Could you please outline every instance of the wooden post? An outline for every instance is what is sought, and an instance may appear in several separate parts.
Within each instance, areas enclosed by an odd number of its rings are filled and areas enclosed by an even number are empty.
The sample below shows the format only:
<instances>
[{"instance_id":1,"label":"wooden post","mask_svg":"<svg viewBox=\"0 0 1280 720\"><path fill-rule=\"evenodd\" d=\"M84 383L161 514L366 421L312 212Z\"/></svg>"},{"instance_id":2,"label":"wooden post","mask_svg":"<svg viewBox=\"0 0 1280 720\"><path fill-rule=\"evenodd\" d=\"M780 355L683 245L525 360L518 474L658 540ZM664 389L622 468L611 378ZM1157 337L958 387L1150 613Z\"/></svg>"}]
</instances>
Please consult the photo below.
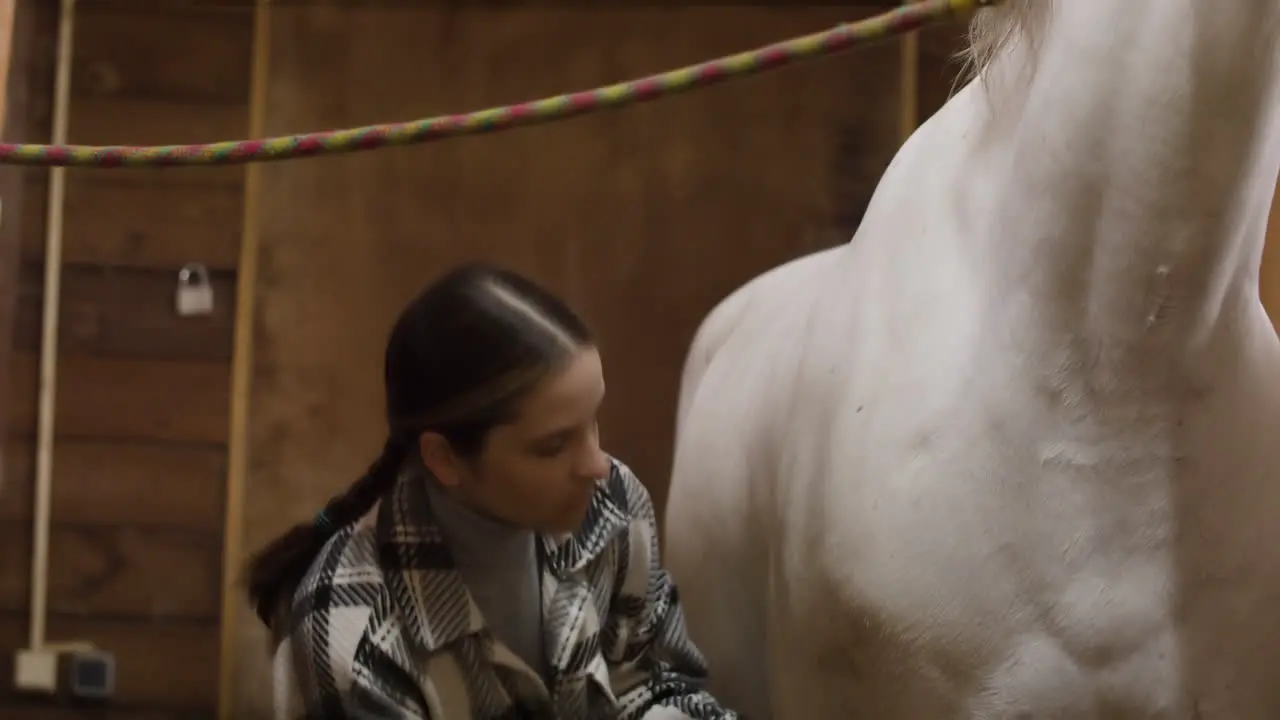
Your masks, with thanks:
<instances>
[{"instance_id":1,"label":"wooden post","mask_svg":"<svg viewBox=\"0 0 1280 720\"><path fill-rule=\"evenodd\" d=\"M9 88L8 80L11 64L11 57L13 49L13 29L15 17L15 5L18 0L0 0L0 87ZM7 93L0 94L0 135L5 132L9 105Z\"/></svg>"},{"instance_id":2,"label":"wooden post","mask_svg":"<svg viewBox=\"0 0 1280 720\"><path fill-rule=\"evenodd\" d=\"M245 604L239 579L244 557L244 508L249 459L249 418L254 362L254 334L259 251L259 204L262 165L248 164L245 172L243 221L238 265L234 348L232 366L224 535L218 720L231 720L237 711L236 680L240 609ZM248 138L262 137L265 131L270 50L270 0L256 0L254 11Z\"/></svg>"},{"instance_id":3,"label":"wooden post","mask_svg":"<svg viewBox=\"0 0 1280 720\"><path fill-rule=\"evenodd\" d=\"M901 57L900 62L901 73L900 104L901 141L905 142L915 130L919 123L919 32L912 32L902 37L900 44ZM905 5L911 1L906 0Z\"/></svg>"}]
</instances>

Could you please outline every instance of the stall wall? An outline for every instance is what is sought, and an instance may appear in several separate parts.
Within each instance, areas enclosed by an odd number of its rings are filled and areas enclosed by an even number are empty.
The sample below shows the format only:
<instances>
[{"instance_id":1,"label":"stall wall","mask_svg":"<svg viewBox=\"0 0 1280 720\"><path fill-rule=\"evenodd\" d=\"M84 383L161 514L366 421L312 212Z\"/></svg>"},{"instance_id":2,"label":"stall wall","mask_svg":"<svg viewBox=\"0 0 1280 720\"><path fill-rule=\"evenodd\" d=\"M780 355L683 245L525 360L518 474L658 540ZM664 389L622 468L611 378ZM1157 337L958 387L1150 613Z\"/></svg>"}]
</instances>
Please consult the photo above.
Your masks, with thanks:
<instances>
[{"instance_id":1,"label":"stall wall","mask_svg":"<svg viewBox=\"0 0 1280 720\"><path fill-rule=\"evenodd\" d=\"M598 333L611 391L602 422L605 445L637 470L661 506L665 496L678 378L685 350L698 322L716 301L749 278L786 260L845 241L899 141L899 49L892 43L646 105L532 128L420 147L264 167L251 424L251 460L244 521L246 551L258 547L291 523L305 520L367 466L383 440L381 358L387 332L401 306L435 276L465 260L490 260L528 274L568 299ZM808 8L756 7L477 9L440 3L418 8L279 5L273 10L266 133L296 132L474 109L627 79L828 27L858 14L847 7ZM258 716L268 700L264 639L247 611L241 615L235 717Z\"/></svg>"},{"instance_id":2,"label":"stall wall","mask_svg":"<svg viewBox=\"0 0 1280 720\"><path fill-rule=\"evenodd\" d=\"M49 642L89 641L116 654L118 675L111 719L210 718L216 713L225 466L235 281L242 213L242 168L187 170L68 170L62 268L49 586ZM247 132L252 13L248 6L115 0L78 3L69 140L89 144L157 144L239 137ZM21 203L11 207L6 193L2 227L19 229L16 297L6 407L8 428L0 516L0 718L103 718L102 711L54 707L38 698L20 698L11 691L12 653L27 644L31 517L43 279L47 170L20 170ZM19 40L34 43L26 112L5 126L30 142L49 141L58 1L40 0L19 6L36 10L33 26ZM202 262L211 269L217 307L211 316L181 319L173 310L177 271L186 262Z\"/></svg>"}]
</instances>

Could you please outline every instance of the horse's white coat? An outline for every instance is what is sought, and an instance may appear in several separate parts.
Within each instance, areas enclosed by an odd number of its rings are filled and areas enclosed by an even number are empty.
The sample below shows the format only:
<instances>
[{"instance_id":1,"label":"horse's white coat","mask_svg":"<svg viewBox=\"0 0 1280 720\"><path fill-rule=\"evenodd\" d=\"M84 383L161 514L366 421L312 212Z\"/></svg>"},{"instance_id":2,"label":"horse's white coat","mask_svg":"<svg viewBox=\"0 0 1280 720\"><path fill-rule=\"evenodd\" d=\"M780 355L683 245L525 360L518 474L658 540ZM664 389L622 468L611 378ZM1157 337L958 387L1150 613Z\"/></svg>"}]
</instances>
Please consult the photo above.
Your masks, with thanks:
<instances>
[{"instance_id":1,"label":"horse's white coat","mask_svg":"<svg viewBox=\"0 0 1280 720\"><path fill-rule=\"evenodd\" d=\"M706 318L690 353L682 390L674 476L667 513L666 558L680 585L693 634L712 662L712 690L753 720L1130 719L1262 720L1280 717L1280 347L1260 303L1257 279L1266 218L1280 166L1277 0L1058 0L1039 17L1025 5L985 12L1022 13L1022 23L982 72L909 140L885 174L853 242L775 269L737 291Z\"/></svg>"}]
</instances>

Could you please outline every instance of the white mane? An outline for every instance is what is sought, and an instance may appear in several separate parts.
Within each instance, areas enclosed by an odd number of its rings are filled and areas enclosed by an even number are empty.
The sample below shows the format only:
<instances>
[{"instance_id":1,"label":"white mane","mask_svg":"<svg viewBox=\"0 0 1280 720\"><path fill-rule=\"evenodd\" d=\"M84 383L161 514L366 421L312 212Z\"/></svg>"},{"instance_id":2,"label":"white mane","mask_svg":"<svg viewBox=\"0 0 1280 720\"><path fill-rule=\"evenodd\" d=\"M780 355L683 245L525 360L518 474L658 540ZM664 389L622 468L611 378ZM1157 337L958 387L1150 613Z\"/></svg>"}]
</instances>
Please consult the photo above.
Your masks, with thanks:
<instances>
[{"instance_id":1,"label":"white mane","mask_svg":"<svg viewBox=\"0 0 1280 720\"><path fill-rule=\"evenodd\" d=\"M1027 42L1033 48L1037 45L1046 26L1052 7L1052 0L1008 0L999 6L980 9L970 22L968 33L968 46L961 56L969 72L961 74L973 77L980 76L990 63L1015 41Z\"/></svg>"}]
</instances>

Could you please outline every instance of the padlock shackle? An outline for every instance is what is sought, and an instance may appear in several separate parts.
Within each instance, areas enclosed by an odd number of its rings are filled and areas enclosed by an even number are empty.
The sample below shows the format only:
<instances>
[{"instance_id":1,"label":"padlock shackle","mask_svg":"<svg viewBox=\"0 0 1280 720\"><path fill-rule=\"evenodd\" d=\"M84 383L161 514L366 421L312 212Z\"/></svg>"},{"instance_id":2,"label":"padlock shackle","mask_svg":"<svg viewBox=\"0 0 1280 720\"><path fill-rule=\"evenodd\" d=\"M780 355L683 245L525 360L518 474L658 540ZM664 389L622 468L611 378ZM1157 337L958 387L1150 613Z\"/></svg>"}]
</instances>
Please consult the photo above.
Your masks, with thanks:
<instances>
[{"instance_id":1,"label":"padlock shackle","mask_svg":"<svg viewBox=\"0 0 1280 720\"><path fill-rule=\"evenodd\" d=\"M188 263L181 268L178 274L178 281L180 285L186 286L194 284L203 285L208 285L210 281L209 273L206 267L200 263Z\"/></svg>"}]
</instances>

